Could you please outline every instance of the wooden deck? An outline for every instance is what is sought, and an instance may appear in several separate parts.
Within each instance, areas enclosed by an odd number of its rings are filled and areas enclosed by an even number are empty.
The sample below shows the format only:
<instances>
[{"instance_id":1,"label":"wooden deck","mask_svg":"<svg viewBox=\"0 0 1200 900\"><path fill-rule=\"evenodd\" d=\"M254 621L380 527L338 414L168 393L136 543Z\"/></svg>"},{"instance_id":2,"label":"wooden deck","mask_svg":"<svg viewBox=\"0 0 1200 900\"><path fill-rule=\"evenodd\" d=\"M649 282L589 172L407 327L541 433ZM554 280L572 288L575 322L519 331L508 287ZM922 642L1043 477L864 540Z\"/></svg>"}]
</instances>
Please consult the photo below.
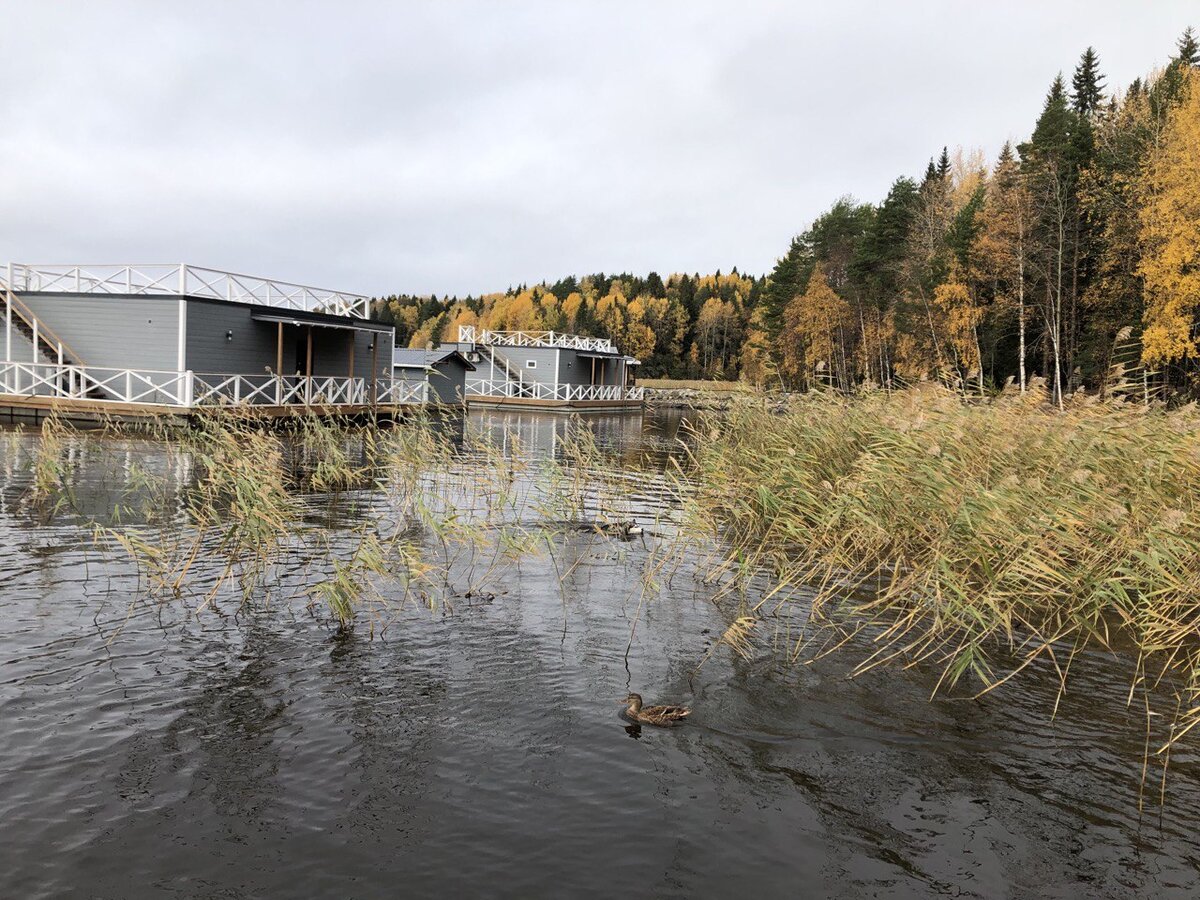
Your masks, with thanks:
<instances>
[{"instance_id":1,"label":"wooden deck","mask_svg":"<svg viewBox=\"0 0 1200 900\"><path fill-rule=\"evenodd\" d=\"M310 416L330 417L397 416L416 409L423 408L424 404L323 404L305 405L297 404L277 406L264 404L216 405L189 408L162 404L142 404L117 401L0 394L0 417L10 421L23 420L39 421L54 414L67 419L89 422L132 421L185 421L199 415L224 414L248 418L272 420Z\"/></svg>"},{"instance_id":2,"label":"wooden deck","mask_svg":"<svg viewBox=\"0 0 1200 900\"><path fill-rule=\"evenodd\" d=\"M467 400L468 407L487 408L515 408L538 409L549 411L569 411L576 410L599 411L605 410L622 411L632 411L644 408L644 400L605 399L601 400L576 400L542 399L523 397L489 397L468 395Z\"/></svg>"}]
</instances>

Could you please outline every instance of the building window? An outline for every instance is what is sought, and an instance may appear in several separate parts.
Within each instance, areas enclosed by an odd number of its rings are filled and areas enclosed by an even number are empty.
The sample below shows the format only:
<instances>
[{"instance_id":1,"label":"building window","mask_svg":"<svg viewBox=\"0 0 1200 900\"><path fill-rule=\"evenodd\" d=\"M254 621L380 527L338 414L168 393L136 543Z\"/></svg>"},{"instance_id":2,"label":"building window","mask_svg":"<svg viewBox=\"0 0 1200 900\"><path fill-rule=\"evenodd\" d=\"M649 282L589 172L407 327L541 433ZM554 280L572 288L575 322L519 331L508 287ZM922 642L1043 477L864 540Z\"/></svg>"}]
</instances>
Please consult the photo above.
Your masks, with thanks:
<instances>
[{"instance_id":1,"label":"building window","mask_svg":"<svg viewBox=\"0 0 1200 900\"><path fill-rule=\"evenodd\" d=\"M532 369L537 367L537 360L527 360L525 364L525 368Z\"/></svg>"}]
</instances>

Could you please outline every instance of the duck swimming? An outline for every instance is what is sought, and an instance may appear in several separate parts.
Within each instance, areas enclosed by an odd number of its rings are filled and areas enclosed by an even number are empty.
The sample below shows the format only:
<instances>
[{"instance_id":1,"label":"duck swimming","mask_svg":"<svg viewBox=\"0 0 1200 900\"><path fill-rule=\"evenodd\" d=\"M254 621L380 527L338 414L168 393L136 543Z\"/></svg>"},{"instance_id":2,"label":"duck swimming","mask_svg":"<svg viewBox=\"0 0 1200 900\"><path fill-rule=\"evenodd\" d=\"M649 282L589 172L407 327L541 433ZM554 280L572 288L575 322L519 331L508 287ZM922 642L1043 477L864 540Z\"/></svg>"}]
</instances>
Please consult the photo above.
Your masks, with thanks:
<instances>
[{"instance_id":1,"label":"duck swimming","mask_svg":"<svg viewBox=\"0 0 1200 900\"><path fill-rule=\"evenodd\" d=\"M639 723L663 727L668 727L680 724L692 712L688 707L665 705L660 705L644 707L641 695L631 692L622 702L628 704L625 711L629 718Z\"/></svg>"}]
</instances>

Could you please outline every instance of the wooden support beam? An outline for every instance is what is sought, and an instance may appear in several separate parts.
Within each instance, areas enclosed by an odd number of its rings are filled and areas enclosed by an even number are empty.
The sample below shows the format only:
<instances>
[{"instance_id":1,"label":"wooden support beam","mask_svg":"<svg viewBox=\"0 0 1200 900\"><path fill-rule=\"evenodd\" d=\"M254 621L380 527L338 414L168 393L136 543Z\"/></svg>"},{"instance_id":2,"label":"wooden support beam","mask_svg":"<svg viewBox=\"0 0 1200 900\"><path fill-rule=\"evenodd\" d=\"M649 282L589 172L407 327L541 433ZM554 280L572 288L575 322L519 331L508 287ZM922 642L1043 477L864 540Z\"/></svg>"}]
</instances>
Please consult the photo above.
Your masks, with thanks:
<instances>
[{"instance_id":1,"label":"wooden support beam","mask_svg":"<svg viewBox=\"0 0 1200 900\"><path fill-rule=\"evenodd\" d=\"M277 347L275 375L278 377L283 377L283 321L277 324Z\"/></svg>"}]
</instances>

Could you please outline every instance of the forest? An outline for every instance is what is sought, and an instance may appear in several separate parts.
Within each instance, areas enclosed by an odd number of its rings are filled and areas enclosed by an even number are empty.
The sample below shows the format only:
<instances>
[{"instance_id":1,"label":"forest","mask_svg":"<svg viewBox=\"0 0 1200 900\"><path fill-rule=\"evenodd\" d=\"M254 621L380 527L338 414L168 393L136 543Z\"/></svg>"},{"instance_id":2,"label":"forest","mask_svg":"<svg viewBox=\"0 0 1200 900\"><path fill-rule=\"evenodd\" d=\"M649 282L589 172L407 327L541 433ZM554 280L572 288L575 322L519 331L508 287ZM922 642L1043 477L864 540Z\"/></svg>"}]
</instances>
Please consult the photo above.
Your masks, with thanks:
<instances>
[{"instance_id":1,"label":"forest","mask_svg":"<svg viewBox=\"0 0 1200 900\"><path fill-rule=\"evenodd\" d=\"M896 385L932 378L981 391L1039 380L1056 402L1077 389L1105 390L1115 372L1156 388L1191 386L1197 374L1197 313L1200 308L1200 48L1190 27L1179 38L1166 63L1123 89L1110 89L1095 49L1084 50L1070 77L1054 76L1029 136L988 161L982 151L942 148L917 177L901 174L878 204L842 196L795 238L767 277L742 274L586 275L464 299L395 295L375 301L375 316L395 324L398 346L420 346L453 338L462 323L502 329L571 331L607 337L643 361L643 377L739 379L755 384L805 388L823 382L847 391L863 384Z\"/></svg>"}]
</instances>

